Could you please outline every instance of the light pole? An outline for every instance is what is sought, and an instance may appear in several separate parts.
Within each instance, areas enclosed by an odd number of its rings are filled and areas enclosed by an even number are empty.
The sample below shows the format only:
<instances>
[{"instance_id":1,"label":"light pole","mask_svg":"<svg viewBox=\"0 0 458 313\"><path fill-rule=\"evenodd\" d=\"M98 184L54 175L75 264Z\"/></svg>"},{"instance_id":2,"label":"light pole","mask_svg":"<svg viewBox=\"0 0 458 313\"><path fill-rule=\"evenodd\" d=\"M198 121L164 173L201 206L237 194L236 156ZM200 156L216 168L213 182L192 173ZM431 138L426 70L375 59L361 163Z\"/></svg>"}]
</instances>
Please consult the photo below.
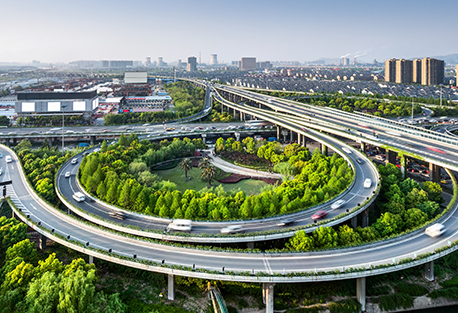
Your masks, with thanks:
<instances>
[{"instance_id":1,"label":"light pole","mask_svg":"<svg viewBox=\"0 0 458 313\"><path fill-rule=\"evenodd\" d=\"M412 95L412 108L411 112L412 110L411 114L412 112L411 118L411 122L412 126L414 123L414 97L416 96Z\"/></svg>"},{"instance_id":2,"label":"light pole","mask_svg":"<svg viewBox=\"0 0 458 313\"><path fill-rule=\"evenodd\" d=\"M442 84L440 84L440 106L442 106Z\"/></svg>"},{"instance_id":3,"label":"light pole","mask_svg":"<svg viewBox=\"0 0 458 313\"><path fill-rule=\"evenodd\" d=\"M62 156L64 156L64 110L66 106L67 108L67 105L61 105L62 113Z\"/></svg>"}]
</instances>

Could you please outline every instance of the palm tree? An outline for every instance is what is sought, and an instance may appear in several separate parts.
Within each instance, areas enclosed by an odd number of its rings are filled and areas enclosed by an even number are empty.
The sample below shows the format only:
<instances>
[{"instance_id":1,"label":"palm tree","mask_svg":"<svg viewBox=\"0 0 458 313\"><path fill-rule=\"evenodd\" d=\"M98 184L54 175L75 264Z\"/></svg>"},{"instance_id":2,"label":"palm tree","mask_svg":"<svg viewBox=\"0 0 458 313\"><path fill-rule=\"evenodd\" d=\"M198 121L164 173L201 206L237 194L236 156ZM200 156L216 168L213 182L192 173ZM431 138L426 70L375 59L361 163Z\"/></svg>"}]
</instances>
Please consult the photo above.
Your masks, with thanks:
<instances>
[{"instance_id":1,"label":"palm tree","mask_svg":"<svg viewBox=\"0 0 458 313\"><path fill-rule=\"evenodd\" d=\"M184 170L185 174L185 178L188 179L187 172L192 169L192 163L190 159L188 158L184 158L179 164L179 168L183 170Z\"/></svg>"},{"instance_id":2,"label":"palm tree","mask_svg":"<svg viewBox=\"0 0 458 313\"><path fill-rule=\"evenodd\" d=\"M208 158L204 157L199 163L198 168L201 170L203 170L210 166L211 164Z\"/></svg>"},{"instance_id":3,"label":"palm tree","mask_svg":"<svg viewBox=\"0 0 458 313\"><path fill-rule=\"evenodd\" d=\"M214 177L216 177L217 173L217 168L210 164L208 167L204 168L202 172L201 177L204 179L208 179L209 185L210 188L211 186L211 182Z\"/></svg>"}]
</instances>

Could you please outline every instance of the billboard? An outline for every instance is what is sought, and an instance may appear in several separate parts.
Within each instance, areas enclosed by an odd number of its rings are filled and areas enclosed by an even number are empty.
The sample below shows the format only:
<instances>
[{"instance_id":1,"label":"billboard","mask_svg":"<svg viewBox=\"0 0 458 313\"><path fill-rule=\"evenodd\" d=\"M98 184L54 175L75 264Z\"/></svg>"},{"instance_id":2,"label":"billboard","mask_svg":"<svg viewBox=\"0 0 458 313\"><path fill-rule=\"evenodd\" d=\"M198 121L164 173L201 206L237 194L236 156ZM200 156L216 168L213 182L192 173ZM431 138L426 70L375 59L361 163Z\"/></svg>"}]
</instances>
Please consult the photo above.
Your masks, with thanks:
<instances>
[{"instance_id":1,"label":"billboard","mask_svg":"<svg viewBox=\"0 0 458 313\"><path fill-rule=\"evenodd\" d=\"M84 102L73 102L73 111L84 111L86 110L85 106L86 108L86 103Z\"/></svg>"},{"instance_id":2,"label":"billboard","mask_svg":"<svg viewBox=\"0 0 458 313\"><path fill-rule=\"evenodd\" d=\"M35 103L33 102L23 102L22 105L22 112L35 112Z\"/></svg>"},{"instance_id":3,"label":"billboard","mask_svg":"<svg viewBox=\"0 0 458 313\"><path fill-rule=\"evenodd\" d=\"M61 111L61 102L48 102L48 112L54 112Z\"/></svg>"},{"instance_id":4,"label":"billboard","mask_svg":"<svg viewBox=\"0 0 458 313\"><path fill-rule=\"evenodd\" d=\"M93 100L92 103L92 110L94 110L99 104L99 99L97 98Z\"/></svg>"}]
</instances>

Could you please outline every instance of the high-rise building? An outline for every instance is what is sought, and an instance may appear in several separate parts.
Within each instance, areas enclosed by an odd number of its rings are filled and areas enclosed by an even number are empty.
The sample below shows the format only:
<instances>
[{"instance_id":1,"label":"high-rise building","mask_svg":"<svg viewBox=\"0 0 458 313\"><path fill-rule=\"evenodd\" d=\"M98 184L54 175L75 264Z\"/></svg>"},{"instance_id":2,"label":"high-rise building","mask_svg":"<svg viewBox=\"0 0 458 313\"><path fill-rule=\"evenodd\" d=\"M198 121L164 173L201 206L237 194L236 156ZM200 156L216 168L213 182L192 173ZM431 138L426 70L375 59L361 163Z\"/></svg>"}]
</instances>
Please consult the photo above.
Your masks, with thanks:
<instances>
[{"instance_id":1,"label":"high-rise building","mask_svg":"<svg viewBox=\"0 0 458 313\"><path fill-rule=\"evenodd\" d=\"M395 82L398 83L412 83L412 61L403 59L398 59L400 60L396 60L395 77Z\"/></svg>"},{"instance_id":2,"label":"high-rise building","mask_svg":"<svg viewBox=\"0 0 458 313\"><path fill-rule=\"evenodd\" d=\"M187 71L190 72L198 71L197 70L197 61L196 57L188 57L187 67Z\"/></svg>"},{"instance_id":3,"label":"high-rise building","mask_svg":"<svg viewBox=\"0 0 458 313\"><path fill-rule=\"evenodd\" d=\"M345 66L349 66L350 64L350 59L347 57L341 57L341 65Z\"/></svg>"},{"instance_id":4,"label":"high-rise building","mask_svg":"<svg viewBox=\"0 0 458 313\"><path fill-rule=\"evenodd\" d=\"M157 66L158 67L162 67L164 66L163 57L158 57Z\"/></svg>"},{"instance_id":5,"label":"high-rise building","mask_svg":"<svg viewBox=\"0 0 458 313\"><path fill-rule=\"evenodd\" d=\"M210 57L210 63L208 64L212 65L216 65L218 64L217 59L217 54L211 54Z\"/></svg>"},{"instance_id":6,"label":"high-rise building","mask_svg":"<svg viewBox=\"0 0 458 313\"><path fill-rule=\"evenodd\" d=\"M244 57L242 58L241 59L241 67L240 65L241 70L255 70L256 68L256 58L254 57Z\"/></svg>"},{"instance_id":7,"label":"high-rise building","mask_svg":"<svg viewBox=\"0 0 458 313\"><path fill-rule=\"evenodd\" d=\"M456 67L456 86L458 86L458 64Z\"/></svg>"},{"instance_id":8,"label":"high-rise building","mask_svg":"<svg viewBox=\"0 0 458 313\"><path fill-rule=\"evenodd\" d=\"M385 81L388 82L395 82L396 80L396 59L393 58L386 61L385 62Z\"/></svg>"},{"instance_id":9,"label":"high-rise building","mask_svg":"<svg viewBox=\"0 0 458 313\"><path fill-rule=\"evenodd\" d=\"M145 66L151 66L151 57L146 57Z\"/></svg>"},{"instance_id":10,"label":"high-rise building","mask_svg":"<svg viewBox=\"0 0 458 313\"><path fill-rule=\"evenodd\" d=\"M183 60L179 59L177 61L177 68L181 68L182 66L182 61Z\"/></svg>"},{"instance_id":11,"label":"high-rise building","mask_svg":"<svg viewBox=\"0 0 458 313\"><path fill-rule=\"evenodd\" d=\"M412 62L412 82L415 83L421 84L421 60L419 59L414 59Z\"/></svg>"},{"instance_id":12,"label":"high-rise building","mask_svg":"<svg viewBox=\"0 0 458 313\"><path fill-rule=\"evenodd\" d=\"M421 85L434 85L443 84L444 80L444 61L430 58L425 58L421 60Z\"/></svg>"}]
</instances>

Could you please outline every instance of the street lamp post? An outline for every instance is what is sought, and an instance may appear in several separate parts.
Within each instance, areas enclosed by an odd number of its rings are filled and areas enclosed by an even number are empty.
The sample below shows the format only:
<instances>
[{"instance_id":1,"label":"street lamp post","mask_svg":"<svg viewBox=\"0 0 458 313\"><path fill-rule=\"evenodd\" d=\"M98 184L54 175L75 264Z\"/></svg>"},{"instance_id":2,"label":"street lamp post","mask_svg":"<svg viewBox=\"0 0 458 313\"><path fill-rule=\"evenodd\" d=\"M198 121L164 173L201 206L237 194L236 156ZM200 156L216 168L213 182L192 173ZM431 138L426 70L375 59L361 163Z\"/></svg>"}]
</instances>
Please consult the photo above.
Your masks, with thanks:
<instances>
[{"instance_id":1,"label":"street lamp post","mask_svg":"<svg viewBox=\"0 0 458 313\"><path fill-rule=\"evenodd\" d=\"M67 108L67 105L61 105L62 111L62 156L64 156L64 110L66 106Z\"/></svg>"},{"instance_id":2,"label":"street lamp post","mask_svg":"<svg viewBox=\"0 0 458 313\"><path fill-rule=\"evenodd\" d=\"M414 97L416 96L412 96L412 108L411 112L412 110L411 114L412 112L411 119L411 123L413 126L414 122Z\"/></svg>"},{"instance_id":3,"label":"street lamp post","mask_svg":"<svg viewBox=\"0 0 458 313\"><path fill-rule=\"evenodd\" d=\"M442 84L440 84L440 106L442 106Z\"/></svg>"}]
</instances>

